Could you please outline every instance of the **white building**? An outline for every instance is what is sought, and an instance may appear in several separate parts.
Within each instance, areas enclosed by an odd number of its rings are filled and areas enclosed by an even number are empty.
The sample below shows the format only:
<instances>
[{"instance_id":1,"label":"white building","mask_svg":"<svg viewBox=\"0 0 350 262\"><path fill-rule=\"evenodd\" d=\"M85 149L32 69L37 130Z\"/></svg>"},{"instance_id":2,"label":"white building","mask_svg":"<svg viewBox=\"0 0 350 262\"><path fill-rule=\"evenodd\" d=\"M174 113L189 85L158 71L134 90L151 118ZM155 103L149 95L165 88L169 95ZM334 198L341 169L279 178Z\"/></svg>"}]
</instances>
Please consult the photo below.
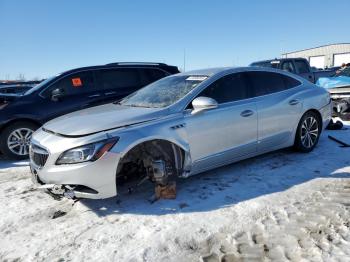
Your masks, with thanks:
<instances>
[{"instance_id":1,"label":"white building","mask_svg":"<svg viewBox=\"0 0 350 262\"><path fill-rule=\"evenodd\" d=\"M282 54L282 58L291 58L302 57L307 59L312 67L321 68L337 66L341 66L344 63L350 63L350 43L341 43L337 44L333 44L312 48L302 50L293 52L290 52Z\"/></svg>"}]
</instances>

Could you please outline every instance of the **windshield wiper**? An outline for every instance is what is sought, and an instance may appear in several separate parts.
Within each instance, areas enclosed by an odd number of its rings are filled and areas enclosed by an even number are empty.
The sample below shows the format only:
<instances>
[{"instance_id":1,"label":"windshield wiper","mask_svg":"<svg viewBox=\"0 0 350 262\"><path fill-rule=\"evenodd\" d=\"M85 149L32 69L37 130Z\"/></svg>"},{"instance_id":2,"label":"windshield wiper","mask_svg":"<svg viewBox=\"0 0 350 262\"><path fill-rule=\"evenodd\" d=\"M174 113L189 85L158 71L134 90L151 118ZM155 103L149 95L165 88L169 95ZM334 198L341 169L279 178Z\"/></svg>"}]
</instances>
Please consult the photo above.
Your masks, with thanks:
<instances>
[{"instance_id":1,"label":"windshield wiper","mask_svg":"<svg viewBox=\"0 0 350 262\"><path fill-rule=\"evenodd\" d=\"M153 107L142 105L134 104L130 104L125 106L136 107L148 108L152 108Z\"/></svg>"},{"instance_id":2,"label":"windshield wiper","mask_svg":"<svg viewBox=\"0 0 350 262\"><path fill-rule=\"evenodd\" d=\"M154 108L150 106L149 106L134 104L122 104L121 101L115 101L117 102L113 102L113 104L125 106L134 107L151 108Z\"/></svg>"}]
</instances>

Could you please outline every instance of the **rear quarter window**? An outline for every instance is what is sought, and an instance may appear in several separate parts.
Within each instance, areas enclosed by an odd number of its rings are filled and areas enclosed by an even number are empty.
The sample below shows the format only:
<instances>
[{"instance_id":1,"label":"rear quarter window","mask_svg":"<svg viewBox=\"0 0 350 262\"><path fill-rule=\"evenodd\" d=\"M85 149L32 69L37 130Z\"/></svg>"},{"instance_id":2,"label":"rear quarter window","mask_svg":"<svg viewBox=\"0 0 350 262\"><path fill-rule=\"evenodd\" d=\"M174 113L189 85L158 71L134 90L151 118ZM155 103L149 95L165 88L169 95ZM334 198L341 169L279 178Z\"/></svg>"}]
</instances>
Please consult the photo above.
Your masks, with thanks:
<instances>
[{"instance_id":1,"label":"rear quarter window","mask_svg":"<svg viewBox=\"0 0 350 262\"><path fill-rule=\"evenodd\" d=\"M288 76L282 75L281 75L284 81L285 87L285 89L290 89L295 87L301 85L301 82L298 80Z\"/></svg>"}]
</instances>

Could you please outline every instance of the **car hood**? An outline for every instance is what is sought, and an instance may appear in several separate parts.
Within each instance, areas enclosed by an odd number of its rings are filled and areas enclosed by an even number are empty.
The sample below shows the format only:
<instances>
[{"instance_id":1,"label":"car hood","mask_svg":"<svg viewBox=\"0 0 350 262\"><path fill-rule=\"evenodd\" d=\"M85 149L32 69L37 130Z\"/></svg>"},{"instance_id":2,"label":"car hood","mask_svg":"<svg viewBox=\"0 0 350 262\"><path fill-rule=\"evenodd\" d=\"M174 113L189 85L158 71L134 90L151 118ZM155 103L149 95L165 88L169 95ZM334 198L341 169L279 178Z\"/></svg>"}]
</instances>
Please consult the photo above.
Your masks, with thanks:
<instances>
[{"instance_id":1,"label":"car hood","mask_svg":"<svg viewBox=\"0 0 350 262\"><path fill-rule=\"evenodd\" d=\"M1 93L1 90L0 92L0 105L4 103L10 102L15 100L21 97L22 97L22 95L16 94L11 94Z\"/></svg>"},{"instance_id":2,"label":"car hood","mask_svg":"<svg viewBox=\"0 0 350 262\"><path fill-rule=\"evenodd\" d=\"M160 118L166 114L167 110L156 108L151 108L133 107L117 105L113 103L90 108L71 113L60 117L50 121L44 125L43 129L49 132L71 137L76 137L88 135L113 129L149 121Z\"/></svg>"},{"instance_id":3,"label":"car hood","mask_svg":"<svg viewBox=\"0 0 350 262\"><path fill-rule=\"evenodd\" d=\"M350 86L350 77L344 76L339 76L337 77L327 77L319 78L316 84L326 89L330 89L337 88L341 87Z\"/></svg>"},{"instance_id":4,"label":"car hood","mask_svg":"<svg viewBox=\"0 0 350 262\"><path fill-rule=\"evenodd\" d=\"M31 88L33 87L31 86L1 86L0 89L0 94L2 95L6 94L10 94L20 96L24 94L25 92Z\"/></svg>"}]
</instances>

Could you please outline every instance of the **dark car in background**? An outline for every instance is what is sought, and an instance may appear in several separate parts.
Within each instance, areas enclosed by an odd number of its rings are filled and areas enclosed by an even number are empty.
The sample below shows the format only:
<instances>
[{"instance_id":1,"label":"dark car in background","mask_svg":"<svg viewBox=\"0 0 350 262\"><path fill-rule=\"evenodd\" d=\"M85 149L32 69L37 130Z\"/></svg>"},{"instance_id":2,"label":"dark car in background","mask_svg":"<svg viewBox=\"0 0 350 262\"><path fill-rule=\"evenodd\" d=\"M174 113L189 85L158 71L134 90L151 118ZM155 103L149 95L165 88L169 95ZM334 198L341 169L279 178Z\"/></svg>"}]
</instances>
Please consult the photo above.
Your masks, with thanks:
<instances>
[{"instance_id":1,"label":"dark car in background","mask_svg":"<svg viewBox=\"0 0 350 262\"><path fill-rule=\"evenodd\" d=\"M13 85L0 85L0 95L3 94L22 94L26 92L26 91L30 89L35 85L20 85L17 84Z\"/></svg>"},{"instance_id":2,"label":"dark car in background","mask_svg":"<svg viewBox=\"0 0 350 262\"><path fill-rule=\"evenodd\" d=\"M49 78L37 85L27 90L23 93L0 93L0 150L5 156L15 159L24 159L28 157L29 151L29 142L34 131L49 120L74 111L119 100L139 89L155 81L172 74L179 73L178 67L160 63L134 63L124 62L122 63L113 63L105 65L79 68L67 71L54 77Z\"/></svg>"},{"instance_id":3,"label":"dark car in background","mask_svg":"<svg viewBox=\"0 0 350 262\"><path fill-rule=\"evenodd\" d=\"M308 80L315 84L319 77L326 77L331 76L335 74L336 69L318 70L311 68L309 63L307 59L303 58L283 58L277 59L260 61L254 62L249 65L251 66L266 67L270 68L274 68L286 71L300 76Z\"/></svg>"}]
</instances>

